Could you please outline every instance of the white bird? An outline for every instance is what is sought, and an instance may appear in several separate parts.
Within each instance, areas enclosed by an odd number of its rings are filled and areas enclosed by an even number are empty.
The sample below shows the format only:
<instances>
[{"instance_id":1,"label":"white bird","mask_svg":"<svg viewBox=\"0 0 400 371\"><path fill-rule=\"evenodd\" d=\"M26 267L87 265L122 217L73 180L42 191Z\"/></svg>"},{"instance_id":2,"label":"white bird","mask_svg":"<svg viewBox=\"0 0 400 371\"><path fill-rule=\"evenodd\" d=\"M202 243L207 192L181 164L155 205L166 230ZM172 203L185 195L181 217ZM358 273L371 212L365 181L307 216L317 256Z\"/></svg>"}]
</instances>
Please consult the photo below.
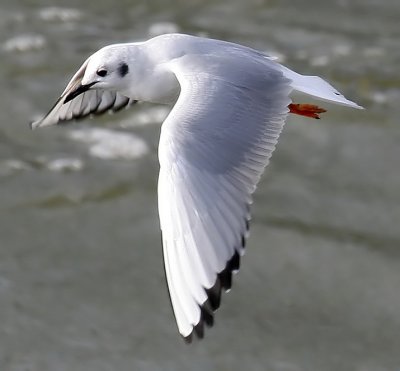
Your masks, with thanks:
<instances>
[{"instance_id":1,"label":"white bird","mask_svg":"<svg viewBox=\"0 0 400 371\"><path fill-rule=\"evenodd\" d=\"M42 119L32 123L32 128L42 127L109 111L117 111L138 101L175 104L162 125L159 146L160 170L158 188L158 200L166 277L173 309L180 334L190 343L195 333L199 339L204 336L204 325L213 326L214 312L220 305L221 291L231 289L232 273L237 273L248 235L252 195L274 149L289 112L316 118L324 109L308 104L292 104L289 96L292 91L298 91L323 100L355 108L363 108L348 100L327 82L316 76L303 76L279 64L272 58L254 49L228 42L180 34L165 34L144 42L110 45L99 50L87 59L73 77L49 113Z\"/></svg>"}]
</instances>

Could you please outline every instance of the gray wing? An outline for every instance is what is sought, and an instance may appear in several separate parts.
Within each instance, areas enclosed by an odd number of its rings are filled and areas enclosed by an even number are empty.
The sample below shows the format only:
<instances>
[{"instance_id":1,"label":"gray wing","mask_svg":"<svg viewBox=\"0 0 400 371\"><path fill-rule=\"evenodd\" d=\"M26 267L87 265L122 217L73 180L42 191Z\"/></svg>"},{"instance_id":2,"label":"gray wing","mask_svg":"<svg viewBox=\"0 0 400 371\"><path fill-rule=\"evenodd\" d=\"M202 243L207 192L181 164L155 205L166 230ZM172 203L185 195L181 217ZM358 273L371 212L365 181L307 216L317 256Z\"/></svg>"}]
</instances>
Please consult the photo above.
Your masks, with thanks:
<instances>
[{"instance_id":1,"label":"gray wing","mask_svg":"<svg viewBox=\"0 0 400 371\"><path fill-rule=\"evenodd\" d=\"M48 113L43 118L31 123L32 129L52 125L64 123L71 120L78 120L86 117L90 115L100 115L106 112L116 112L137 102L117 92L98 89L89 90L79 95L65 104L66 97L69 91L73 90L81 81L84 75L88 61L86 61L73 77L60 97Z\"/></svg>"},{"instance_id":2,"label":"gray wing","mask_svg":"<svg viewBox=\"0 0 400 371\"><path fill-rule=\"evenodd\" d=\"M166 274L172 305L179 331L186 340L190 341L194 333L203 338L204 324L211 326L213 322L213 312L219 307L221 290L230 290L233 273L239 269L240 256L243 254L250 216L249 211L253 193L274 149L288 112L290 85L282 72L267 63L235 58L235 60L215 57L186 56L171 62L171 68L176 75L181 86L181 93L175 106L162 126L159 149L160 171L158 188L160 221L163 239L163 250Z\"/></svg>"}]
</instances>

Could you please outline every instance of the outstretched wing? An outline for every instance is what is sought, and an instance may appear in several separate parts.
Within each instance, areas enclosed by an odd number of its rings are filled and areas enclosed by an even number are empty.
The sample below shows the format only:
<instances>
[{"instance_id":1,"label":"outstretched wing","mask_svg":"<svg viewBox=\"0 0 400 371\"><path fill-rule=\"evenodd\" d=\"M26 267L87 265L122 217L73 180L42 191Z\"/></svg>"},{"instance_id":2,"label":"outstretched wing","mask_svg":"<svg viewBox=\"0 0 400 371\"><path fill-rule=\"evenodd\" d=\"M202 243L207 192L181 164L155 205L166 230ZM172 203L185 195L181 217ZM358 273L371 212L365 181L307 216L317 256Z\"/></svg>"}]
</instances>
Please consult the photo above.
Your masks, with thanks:
<instances>
[{"instance_id":1,"label":"outstretched wing","mask_svg":"<svg viewBox=\"0 0 400 371\"><path fill-rule=\"evenodd\" d=\"M181 87L181 93L175 106L162 126L159 149L160 171L158 188L160 221L162 232L166 275L171 300L179 331L187 341L191 341L194 333L203 338L204 324L211 326L213 322L213 313L220 305L221 290L231 289L232 274L239 269L240 256L243 254L250 216L249 211L253 192L274 149L288 112L290 87L289 82L271 61L256 61L214 56L185 56L170 63L170 67L176 75Z\"/></svg>"},{"instance_id":2,"label":"outstretched wing","mask_svg":"<svg viewBox=\"0 0 400 371\"><path fill-rule=\"evenodd\" d=\"M66 98L69 92L74 90L74 88L80 84L85 72L88 61L88 59L80 68L73 77L60 97L48 113L43 118L31 123L32 129L51 125L60 124L72 120L76 120L84 118L90 115L100 115L108 111L117 112L123 108L138 102L116 92L97 89L91 89L79 95L70 101L65 103Z\"/></svg>"}]
</instances>

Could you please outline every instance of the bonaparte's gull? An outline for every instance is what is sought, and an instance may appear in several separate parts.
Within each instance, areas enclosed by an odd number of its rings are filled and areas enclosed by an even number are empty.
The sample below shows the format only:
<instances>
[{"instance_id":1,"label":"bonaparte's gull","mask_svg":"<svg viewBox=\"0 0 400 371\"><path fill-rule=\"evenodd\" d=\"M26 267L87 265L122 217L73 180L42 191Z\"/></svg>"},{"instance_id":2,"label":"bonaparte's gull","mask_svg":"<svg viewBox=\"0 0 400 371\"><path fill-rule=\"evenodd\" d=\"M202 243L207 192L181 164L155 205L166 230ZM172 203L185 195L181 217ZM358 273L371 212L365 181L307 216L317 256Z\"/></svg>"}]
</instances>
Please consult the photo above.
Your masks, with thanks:
<instances>
[{"instance_id":1,"label":"bonaparte's gull","mask_svg":"<svg viewBox=\"0 0 400 371\"><path fill-rule=\"evenodd\" d=\"M232 273L238 272L240 259L243 254L248 233L252 195L274 149L288 112L316 118L325 110L315 105L292 103L289 95L294 90L310 95L319 99L355 108L362 108L348 100L327 82L317 76L303 76L283 66L261 52L238 44L180 34L165 34L141 43L116 44L104 47L89 57L75 74L49 113L43 118L32 123L32 128L42 127L109 111L117 111L138 101L175 104L162 126L159 147L160 170L158 188L158 198L166 276L171 300L179 332L187 341L191 341L194 333L201 339L204 334L204 325L213 326L214 312L220 305L221 291L231 289Z\"/></svg>"}]
</instances>

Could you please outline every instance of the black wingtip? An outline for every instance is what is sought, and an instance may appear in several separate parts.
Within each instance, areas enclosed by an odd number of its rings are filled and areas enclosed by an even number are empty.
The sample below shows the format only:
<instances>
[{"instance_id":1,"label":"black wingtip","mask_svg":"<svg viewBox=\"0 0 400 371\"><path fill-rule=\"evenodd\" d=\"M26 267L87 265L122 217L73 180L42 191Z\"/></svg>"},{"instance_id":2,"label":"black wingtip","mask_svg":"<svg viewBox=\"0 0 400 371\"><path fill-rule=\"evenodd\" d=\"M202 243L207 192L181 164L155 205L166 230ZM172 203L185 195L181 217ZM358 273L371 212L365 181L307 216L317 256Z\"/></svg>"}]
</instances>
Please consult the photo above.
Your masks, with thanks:
<instances>
[{"instance_id":1,"label":"black wingtip","mask_svg":"<svg viewBox=\"0 0 400 371\"><path fill-rule=\"evenodd\" d=\"M205 324L209 327L212 327L214 323L214 318L212 312L208 306L203 304L200 308L201 308L201 320L204 320Z\"/></svg>"},{"instance_id":2,"label":"black wingtip","mask_svg":"<svg viewBox=\"0 0 400 371\"><path fill-rule=\"evenodd\" d=\"M193 331L189 336L184 338L186 343L191 343L195 334L198 339L204 338L204 324L211 328L214 324L214 317L213 313L219 308L221 303L222 289L226 291L232 287L232 276L233 272L238 270L240 266L240 256L239 252L235 250L235 252L227 263L225 267L217 276L215 284L210 288L205 290L208 298L200 307L201 313L199 323L193 327Z\"/></svg>"},{"instance_id":3,"label":"black wingtip","mask_svg":"<svg viewBox=\"0 0 400 371\"><path fill-rule=\"evenodd\" d=\"M208 300L211 307L212 311L214 311L218 309L220 305L221 295L221 286L220 279L217 277L215 284L210 288L205 290L208 297Z\"/></svg>"},{"instance_id":4,"label":"black wingtip","mask_svg":"<svg viewBox=\"0 0 400 371\"><path fill-rule=\"evenodd\" d=\"M200 315L200 319L197 325L193 326L193 330L189 336L183 337L186 343L188 344L192 343L193 339L197 337L199 339L204 338L204 324L211 328L214 324L214 312L219 308L221 303L222 289L228 291L232 286L232 274L237 272L239 270L241 257L240 253L245 247L247 233L249 229L249 222L250 218L245 218L244 222L245 222L246 233L241 236L238 245L230 259L227 262L224 269L220 272L217 275L215 283L211 288L205 289L208 298L204 303L200 305L201 314Z\"/></svg>"},{"instance_id":5,"label":"black wingtip","mask_svg":"<svg viewBox=\"0 0 400 371\"><path fill-rule=\"evenodd\" d=\"M189 334L191 335L186 336L182 336L183 339L186 344L191 344L193 339L193 333L193 332Z\"/></svg>"},{"instance_id":6,"label":"black wingtip","mask_svg":"<svg viewBox=\"0 0 400 371\"><path fill-rule=\"evenodd\" d=\"M194 341L193 340L195 334L198 339L203 339L205 331L204 330L205 324L208 328L209 327L213 326L214 322L214 320L212 312L210 307L208 301L201 306L200 307L201 311L201 315L199 323L193 327L193 331L187 336L182 336L183 339L186 344L190 344Z\"/></svg>"},{"instance_id":7,"label":"black wingtip","mask_svg":"<svg viewBox=\"0 0 400 371\"><path fill-rule=\"evenodd\" d=\"M242 248L245 248L246 244L246 238L243 234L241 237L241 244Z\"/></svg>"},{"instance_id":8,"label":"black wingtip","mask_svg":"<svg viewBox=\"0 0 400 371\"><path fill-rule=\"evenodd\" d=\"M229 290L231 288L232 284L232 271L227 269L225 269L220 273L219 272L218 277L221 283L221 285L225 290Z\"/></svg>"},{"instance_id":9,"label":"black wingtip","mask_svg":"<svg viewBox=\"0 0 400 371\"><path fill-rule=\"evenodd\" d=\"M200 320L200 321L196 326L195 325L193 330L195 334L196 334L198 339L203 339L204 337L204 324L203 320Z\"/></svg>"},{"instance_id":10,"label":"black wingtip","mask_svg":"<svg viewBox=\"0 0 400 371\"><path fill-rule=\"evenodd\" d=\"M221 282L222 287L226 290L224 291L230 290L232 286L232 275L233 273L238 271L240 267L240 256L239 251L235 250L234 254L229 261L228 261L224 270L218 274L218 276ZM242 240L242 247L244 247L243 242Z\"/></svg>"},{"instance_id":11,"label":"black wingtip","mask_svg":"<svg viewBox=\"0 0 400 371\"><path fill-rule=\"evenodd\" d=\"M227 265L227 269L229 269L231 271L238 271L240 267L240 255L235 249L235 252L231 259L228 261Z\"/></svg>"}]
</instances>

